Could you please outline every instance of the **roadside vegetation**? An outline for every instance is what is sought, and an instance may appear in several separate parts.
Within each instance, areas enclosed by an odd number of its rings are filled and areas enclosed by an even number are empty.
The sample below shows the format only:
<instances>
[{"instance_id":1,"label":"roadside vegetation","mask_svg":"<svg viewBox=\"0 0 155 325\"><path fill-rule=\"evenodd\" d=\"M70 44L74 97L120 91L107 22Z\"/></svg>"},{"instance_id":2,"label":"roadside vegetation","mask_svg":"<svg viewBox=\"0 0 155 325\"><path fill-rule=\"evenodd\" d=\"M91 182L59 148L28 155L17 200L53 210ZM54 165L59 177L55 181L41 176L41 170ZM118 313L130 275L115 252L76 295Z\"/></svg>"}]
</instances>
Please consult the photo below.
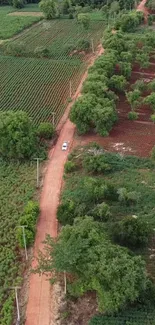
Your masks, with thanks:
<instances>
[{"instance_id":1,"label":"roadside vegetation","mask_svg":"<svg viewBox=\"0 0 155 325\"><path fill-rule=\"evenodd\" d=\"M148 262L150 252L146 249L151 246L151 241L154 236L155 219L154 214L154 201L155 197L154 184L155 179L154 172L154 161L130 156L122 157L121 155L107 152L97 144L90 144L89 146L76 148L69 156L65 169L65 187L62 193L60 205L57 212L58 220L63 226L56 243L49 235L45 243L45 254L40 253L39 266L39 271L46 272L50 270L56 277L66 271L67 285L67 291L70 299L81 297L88 291L96 291L98 310L105 315L94 317L89 324L108 324L121 324L126 324L131 319L138 324L148 324L153 325L155 315L153 309L155 294L155 288L153 282L155 275L153 265L153 260ZM147 320L144 318L148 312Z\"/></svg>"},{"instance_id":2,"label":"roadside vegetation","mask_svg":"<svg viewBox=\"0 0 155 325\"><path fill-rule=\"evenodd\" d=\"M32 158L39 157L46 158L45 149L46 141L54 135L54 131L52 125L48 123L42 123L36 128L25 112L20 111L18 112L9 111L7 112L0 112L0 185L0 243L1 247L0 254L0 323L3 325L11 325L13 321L14 307L14 301L15 299L14 292L10 287L22 285L22 276L25 266L25 260L24 251L20 251L20 248L24 248L23 231L22 226L25 226L25 235L27 248L33 244L35 238L36 224L39 213L39 206L37 202L36 189L36 161Z\"/></svg>"}]
</instances>

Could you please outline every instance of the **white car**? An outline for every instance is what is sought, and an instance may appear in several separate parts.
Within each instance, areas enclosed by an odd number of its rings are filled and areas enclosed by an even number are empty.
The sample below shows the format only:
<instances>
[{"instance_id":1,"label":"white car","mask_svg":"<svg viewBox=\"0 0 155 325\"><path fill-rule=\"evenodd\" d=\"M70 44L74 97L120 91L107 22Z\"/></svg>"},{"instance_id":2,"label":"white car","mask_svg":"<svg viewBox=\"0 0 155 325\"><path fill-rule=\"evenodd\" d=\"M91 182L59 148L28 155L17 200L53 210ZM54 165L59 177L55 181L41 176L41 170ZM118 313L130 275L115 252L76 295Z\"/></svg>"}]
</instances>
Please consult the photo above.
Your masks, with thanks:
<instances>
[{"instance_id":1,"label":"white car","mask_svg":"<svg viewBox=\"0 0 155 325\"><path fill-rule=\"evenodd\" d=\"M63 141L62 147L62 151L66 151L68 147L68 142L66 140L64 143Z\"/></svg>"}]
</instances>

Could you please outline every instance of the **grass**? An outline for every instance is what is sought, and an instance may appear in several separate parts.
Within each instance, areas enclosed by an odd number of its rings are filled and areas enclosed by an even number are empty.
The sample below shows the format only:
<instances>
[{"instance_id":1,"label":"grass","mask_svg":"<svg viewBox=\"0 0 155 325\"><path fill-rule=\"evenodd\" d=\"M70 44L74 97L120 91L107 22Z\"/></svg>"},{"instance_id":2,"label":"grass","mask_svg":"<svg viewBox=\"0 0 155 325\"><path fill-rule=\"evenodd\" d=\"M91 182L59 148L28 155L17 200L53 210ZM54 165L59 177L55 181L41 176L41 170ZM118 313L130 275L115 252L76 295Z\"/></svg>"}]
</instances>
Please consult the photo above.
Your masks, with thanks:
<instances>
[{"instance_id":1,"label":"grass","mask_svg":"<svg viewBox=\"0 0 155 325\"><path fill-rule=\"evenodd\" d=\"M13 8L9 6L3 6L1 7L0 8L0 39L8 39L12 37L20 32L27 27L31 26L34 23L39 21L40 19L40 17L34 17L22 16L24 17L16 16L11 16L7 14L13 11Z\"/></svg>"},{"instance_id":2,"label":"grass","mask_svg":"<svg viewBox=\"0 0 155 325\"><path fill-rule=\"evenodd\" d=\"M17 247L16 239L15 235L16 231L16 225L18 224L18 220L22 213L24 205L26 204L28 200L32 198L34 193L36 182L36 167L34 163L17 164L11 163L8 164L0 161L0 248L1 246L0 253L0 324L11 325L12 323L12 308L14 304L14 294L9 289L11 286L19 284L23 266L21 262L21 257Z\"/></svg>"}]
</instances>

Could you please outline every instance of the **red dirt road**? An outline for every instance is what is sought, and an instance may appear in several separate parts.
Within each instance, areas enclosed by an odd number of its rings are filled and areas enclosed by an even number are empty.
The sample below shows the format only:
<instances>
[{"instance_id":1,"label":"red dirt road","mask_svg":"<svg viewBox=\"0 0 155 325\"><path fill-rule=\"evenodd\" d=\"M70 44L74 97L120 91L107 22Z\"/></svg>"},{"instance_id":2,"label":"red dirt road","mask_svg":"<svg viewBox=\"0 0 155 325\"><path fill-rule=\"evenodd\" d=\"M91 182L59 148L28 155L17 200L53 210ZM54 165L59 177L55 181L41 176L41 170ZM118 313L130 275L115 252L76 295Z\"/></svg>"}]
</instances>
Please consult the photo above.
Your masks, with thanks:
<instances>
[{"instance_id":1,"label":"red dirt road","mask_svg":"<svg viewBox=\"0 0 155 325\"><path fill-rule=\"evenodd\" d=\"M68 153L61 150L61 148L63 141L68 141L71 145L74 135L75 127L69 120L65 121L67 119L69 111L75 100L80 94L83 82L87 76L87 71L83 77L78 88L71 104L69 104L67 109L60 123L59 127L65 122L65 123L60 133L58 140L53 150L49 151L49 160L43 186L40 203L41 212L39 220L37 227L37 231L35 243L34 248L34 259L32 265L32 267L36 266L37 261L36 258L39 250L43 250L43 241L47 233L53 237L57 237L57 220L56 215L57 207L59 203L59 199L61 188L64 166ZM51 288L49 282L45 276L40 276L36 274L31 274L30 279L29 297L28 302L26 314L26 321L25 325L49 325L53 324L52 309ZM90 62L89 67L93 64L96 58L103 53L103 49L100 45L96 54L92 58Z\"/></svg>"},{"instance_id":2,"label":"red dirt road","mask_svg":"<svg viewBox=\"0 0 155 325\"><path fill-rule=\"evenodd\" d=\"M142 0L138 6L137 7L137 11L141 11L145 14L144 15L145 22L147 22L148 12L148 10L145 6L146 2L148 1L146 0Z\"/></svg>"}]
</instances>

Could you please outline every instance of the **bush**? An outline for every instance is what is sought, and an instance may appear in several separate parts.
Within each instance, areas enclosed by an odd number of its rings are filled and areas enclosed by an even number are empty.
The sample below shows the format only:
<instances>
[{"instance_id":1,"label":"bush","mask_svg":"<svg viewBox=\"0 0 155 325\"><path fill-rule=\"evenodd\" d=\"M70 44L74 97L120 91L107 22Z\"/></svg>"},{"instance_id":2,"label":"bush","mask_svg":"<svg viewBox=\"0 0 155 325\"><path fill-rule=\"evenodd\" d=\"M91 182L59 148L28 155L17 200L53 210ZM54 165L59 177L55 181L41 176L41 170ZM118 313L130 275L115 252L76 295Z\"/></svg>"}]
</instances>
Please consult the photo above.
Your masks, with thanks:
<instances>
[{"instance_id":1,"label":"bush","mask_svg":"<svg viewBox=\"0 0 155 325\"><path fill-rule=\"evenodd\" d=\"M154 18L153 15L148 15L148 24L149 26L153 25Z\"/></svg>"},{"instance_id":2,"label":"bush","mask_svg":"<svg viewBox=\"0 0 155 325\"><path fill-rule=\"evenodd\" d=\"M130 192L128 192L126 188L119 188L117 192L118 194L118 199L120 202L125 204L128 205L137 203L139 199L139 193L137 193L136 191Z\"/></svg>"},{"instance_id":3,"label":"bush","mask_svg":"<svg viewBox=\"0 0 155 325\"><path fill-rule=\"evenodd\" d=\"M138 247L146 245L148 242L149 236L151 232L148 223L144 221L137 217L138 218L130 217L126 217L121 221L116 224L118 225L114 225L113 230L113 237L116 242L120 244L129 247L139 248Z\"/></svg>"},{"instance_id":4,"label":"bush","mask_svg":"<svg viewBox=\"0 0 155 325\"><path fill-rule=\"evenodd\" d=\"M29 201L26 206L24 210L25 215L26 214L30 214L35 217L37 218L40 212L39 204L37 202L33 201Z\"/></svg>"},{"instance_id":5,"label":"bush","mask_svg":"<svg viewBox=\"0 0 155 325\"><path fill-rule=\"evenodd\" d=\"M26 245L27 247L31 246L34 242L35 237L35 233L34 232L30 230L25 227L25 233ZM23 230L22 228L18 228L16 233L16 237L20 248L24 248L25 247L24 245L23 234Z\"/></svg>"},{"instance_id":6,"label":"bush","mask_svg":"<svg viewBox=\"0 0 155 325\"><path fill-rule=\"evenodd\" d=\"M152 122L155 123L155 114L152 114L151 117L150 117Z\"/></svg>"},{"instance_id":7,"label":"bush","mask_svg":"<svg viewBox=\"0 0 155 325\"><path fill-rule=\"evenodd\" d=\"M55 0L41 0L39 4L39 7L40 9L44 14L46 18L47 19L51 19L55 18L59 15L58 8L57 4Z\"/></svg>"},{"instance_id":8,"label":"bush","mask_svg":"<svg viewBox=\"0 0 155 325\"><path fill-rule=\"evenodd\" d=\"M124 92L126 88L128 83L127 82L126 78L122 75L114 75L110 78L109 83L109 87L119 92Z\"/></svg>"},{"instance_id":9,"label":"bush","mask_svg":"<svg viewBox=\"0 0 155 325\"><path fill-rule=\"evenodd\" d=\"M137 120L138 118L138 113L134 111L130 111L128 114L128 119L133 120Z\"/></svg>"},{"instance_id":10,"label":"bush","mask_svg":"<svg viewBox=\"0 0 155 325\"><path fill-rule=\"evenodd\" d=\"M37 140L34 127L30 119L26 113L22 111L18 111L16 112L12 111L8 111L6 112L0 112L0 153L2 157L9 159L29 159L37 148Z\"/></svg>"},{"instance_id":11,"label":"bush","mask_svg":"<svg viewBox=\"0 0 155 325\"><path fill-rule=\"evenodd\" d=\"M90 16L86 13L79 13L78 16L78 21L83 27L83 28L87 30L88 28L89 30L90 22Z\"/></svg>"},{"instance_id":12,"label":"bush","mask_svg":"<svg viewBox=\"0 0 155 325\"><path fill-rule=\"evenodd\" d=\"M53 137L54 133L54 128L52 124L47 122L42 122L38 127L37 131L37 135L41 138L46 139L51 139Z\"/></svg>"},{"instance_id":13,"label":"bush","mask_svg":"<svg viewBox=\"0 0 155 325\"><path fill-rule=\"evenodd\" d=\"M33 201L29 201L26 206L24 210L24 215L20 217L19 222L19 226L26 226L25 229L26 244L28 248L34 241L35 237L35 232L36 222L40 211L38 203ZM17 228L16 237L20 247L23 248L24 248L23 231L24 230L20 227Z\"/></svg>"},{"instance_id":14,"label":"bush","mask_svg":"<svg viewBox=\"0 0 155 325\"><path fill-rule=\"evenodd\" d=\"M24 1L22 0L13 0L12 3L14 8L20 9L24 7Z\"/></svg>"},{"instance_id":15,"label":"bush","mask_svg":"<svg viewBox=\"0 0 155 325\"><path fill-rule=\"evenodd\" d=\"M78 41L76 48L78 50L88 52L90 49L90 41L88 40L82 39Z\"/></svg>"},{"instance_id":16,"label":"bush","mask_svg":"<svg viewBox=\"0 0 155 325\"><path fill-rule=\"evenodd\" d=\"M103 222L106 222L110 220L111 216L110 209L109 205L104 202L101 203L96 205L94 209L91 211L91 215L93 216L95 220Z\"/></svg>"},{"instance_id":17,"label":"bush","mask_svg":"<svg viewBox=\"0 0 155 325\"><path fill-rule=\"evenodd\" d=\"M65 172L65 173L69 173L74 171L76 168L76 167L75 163L71 161L67 161L65 164L64 168Z\"/></svg>"},{"instance_id":18,"label":"bush","mask_svg":"<svg viewBox=\"0 0 155 325\"><path fill-rule=\"evenodd\" d=\"M5 54L8 55L16 56L18 57L24 55L25 48L25 44L22 42L16 43L16 44L9 42L11 43L7 43L3 45L4 51Z\"/></svg>"},{"instance_id":19,"label":"bush","mask_svg":"<svg viewBox=\"0 0 155 325\"><path fill-rule=\"evenodd\" d=\"M63 225L70 224L72 224L76 215L75 214L75 203L71 200L65 200L67 201L63 201L58 207L57 214L57 218L59 222Z\"/></svg>"},{"instance_id":20,"label":"bush","mask_svg":"<svg viewBox=\"0 0 155 325\"><path fill-rule=\"evenodd\" d=\"M35 56L39 57L37 58L49 57L50 53L48 49L49 48L42 47L38 47L36 48L35 48L34 52Z\"/></svg>"},{"instance_id":21,"label":"bush","mask_svg":"<svg viewBox=\"0 0 155 325\"><path fill-rule=\"evenodd\" d=\"M107 160L103 153L100 155L93 155L95 156L88 155L84 158L83 162L83 166L86 171L88 172L97 173L101 173L108 172L112 169L111 168L110 164L107 163Z\"/></svg>"},{"instance_id":22,"label":"bush","mask_svg":"<svg viewBox=\"0 0 155 325\"><path fill-rule=\"evenodd\" d=\"M154 146L151 151L151 158L154 162L155 160L155 146Z\"/></svg>"}]
</instances>

